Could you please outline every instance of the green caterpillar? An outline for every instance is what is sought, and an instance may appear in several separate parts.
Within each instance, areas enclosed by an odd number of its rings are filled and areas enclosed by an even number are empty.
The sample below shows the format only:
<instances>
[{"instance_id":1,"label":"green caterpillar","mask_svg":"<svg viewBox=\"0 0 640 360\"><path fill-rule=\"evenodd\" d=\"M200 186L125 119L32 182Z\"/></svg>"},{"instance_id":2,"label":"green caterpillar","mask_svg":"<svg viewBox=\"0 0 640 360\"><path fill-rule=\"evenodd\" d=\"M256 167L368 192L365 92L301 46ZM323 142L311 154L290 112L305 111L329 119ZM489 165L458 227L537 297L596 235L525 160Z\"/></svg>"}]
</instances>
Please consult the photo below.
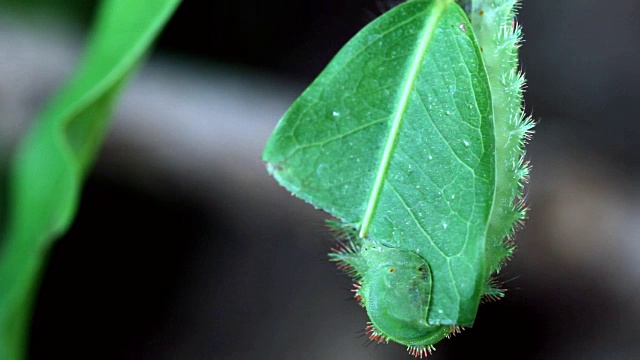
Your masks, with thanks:
<instances>
[{"instance_id":1,"label":"green caterpillar","mask_svg":"<svg viewBox=\"0 0 640 360\"><path fill-rule=\"evenodd\" d=\"M524 145L531 134L532 121L523 115L522 92L524 77L518 70L517 51L522 33L514 21L516 0L411 0L387 12L359 32L294 103L279 123L262 154L272 175L293 194L338 218L330 225L339 231L340 245L329 256L355 280L355 296L367 312L371 321L366 330L372 340L382 342L392 341L405 345L411 354L421 358L431 352L435 343L467 326L472 326L481 298L502 298L503 294L491 278L513 251L513 229L526 218L522 190L530 169L524 159Z\"/></svg>"}]
</instances>

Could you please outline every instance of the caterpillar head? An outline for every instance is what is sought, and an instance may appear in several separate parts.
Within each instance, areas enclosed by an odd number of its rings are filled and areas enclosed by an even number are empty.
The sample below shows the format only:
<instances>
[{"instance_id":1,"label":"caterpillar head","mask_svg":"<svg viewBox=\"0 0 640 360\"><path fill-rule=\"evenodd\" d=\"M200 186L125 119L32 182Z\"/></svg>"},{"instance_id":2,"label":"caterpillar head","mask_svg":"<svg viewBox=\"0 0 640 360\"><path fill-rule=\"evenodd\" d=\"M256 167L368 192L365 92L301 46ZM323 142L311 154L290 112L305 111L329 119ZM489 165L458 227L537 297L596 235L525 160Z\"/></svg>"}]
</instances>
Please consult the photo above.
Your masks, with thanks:
<instances>
[{"instance_id":1,"label":"caterpillar head","mask_svg":"<svg viewBox=\"0 0 640 360\"><path fill-rule=\"evenodd\" d=\"M361 254L367 265L361 279L362 284L357 293L366 309L371 322L370 326L367 330L372 340L385 341L391 340L408 346L411 353L420 357L430 351L435 343L450 334L451 326L431 325L427 323L431 294L432 280L429 266L425 260L414 252L377 245L364 245Z\"/></svg>"}]
</instances>

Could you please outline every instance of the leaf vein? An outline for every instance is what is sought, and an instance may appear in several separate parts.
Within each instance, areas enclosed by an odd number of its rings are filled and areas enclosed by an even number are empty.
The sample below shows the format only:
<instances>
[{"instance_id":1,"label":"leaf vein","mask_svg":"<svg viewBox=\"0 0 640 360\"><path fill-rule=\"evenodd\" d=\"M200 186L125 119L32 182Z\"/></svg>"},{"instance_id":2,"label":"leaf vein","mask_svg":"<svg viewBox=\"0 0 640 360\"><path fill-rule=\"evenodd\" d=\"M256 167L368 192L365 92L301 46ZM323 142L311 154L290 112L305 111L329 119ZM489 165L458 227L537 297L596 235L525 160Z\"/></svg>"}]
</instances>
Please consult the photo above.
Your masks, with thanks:
<instances>
[{"instance_id":1,"label":"leaf vein","mask_svg":"<svg viewBox=\"0 0 640 360\"><path fill-rule=\"evenodd\" d=\"M415 89L415 82L418 77L424 57L435 32L439 20L445 10L445 6L437 2L431 7L432 13L426 19L419 37L420 41L415 51L406 75L405 84L402 90L396 109L388 136L370 196L367 202L366 210L361 225L359 235L361 238L365 238L374 215L382 188L385 182L388 169L398 137L398 134L412 93Z\"/></svg>"}]
</instances>

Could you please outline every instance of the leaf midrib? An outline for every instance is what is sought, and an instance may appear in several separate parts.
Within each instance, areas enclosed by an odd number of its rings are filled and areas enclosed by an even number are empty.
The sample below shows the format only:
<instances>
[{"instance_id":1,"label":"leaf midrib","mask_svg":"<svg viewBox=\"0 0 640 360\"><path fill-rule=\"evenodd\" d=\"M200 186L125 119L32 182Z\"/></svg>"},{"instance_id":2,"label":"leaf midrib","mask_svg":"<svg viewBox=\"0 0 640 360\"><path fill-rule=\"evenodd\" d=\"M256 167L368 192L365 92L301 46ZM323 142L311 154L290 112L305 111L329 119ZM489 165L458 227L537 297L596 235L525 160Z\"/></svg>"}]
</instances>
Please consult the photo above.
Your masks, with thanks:
<instances>
[{"instance_id":1,"label":"leaf midrib","mask_svg":"<svg viewBox=\"0 0 640 360\"><path fill-rule=\"evenodd\" d=\"M426 52L432 39L439 20L442 15L445 11L450 0L440 0L433 3L422 30L420 34L420 42L413 55L413 59L406 76L405 85L399 98L393 120L373 185L367 204L366 210L361 223L359 235L362 239L366 237L378 203L383 186L387 176L390 162L397 142L398 136L410 98L412 92Z\"/></svg>"}]
</instances>

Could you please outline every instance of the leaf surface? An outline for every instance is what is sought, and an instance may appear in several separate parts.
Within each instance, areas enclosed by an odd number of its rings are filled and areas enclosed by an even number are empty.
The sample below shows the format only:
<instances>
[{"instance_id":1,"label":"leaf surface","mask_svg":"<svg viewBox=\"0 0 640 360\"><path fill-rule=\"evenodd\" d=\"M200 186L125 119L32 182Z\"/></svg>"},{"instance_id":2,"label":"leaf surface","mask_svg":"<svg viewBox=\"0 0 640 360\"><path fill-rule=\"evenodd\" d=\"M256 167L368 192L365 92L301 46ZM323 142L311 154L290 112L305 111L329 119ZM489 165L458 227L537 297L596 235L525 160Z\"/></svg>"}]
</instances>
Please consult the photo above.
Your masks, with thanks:
<instances>
[{"instance_id":1,"label":"leaf surface","mask_svg":"<svg viewBox=\"0 0 640 360\"><path fill-rule=\"evenodd\" d=\"M112 108L124 84L180 1L176 0L105 0L102 5L84 56L73 76L45 108L20 146L13 160L10 177L9 217L0 252L0 360L24 360L32 302L36 294L38 278L51 245L70 225L76 212L83 179L89 170L105 134Z\"/></svg>"},{"instance_id":2,"label":"leaf surface","mask_svg":"<svg viewBox=\"0 0 640 360\"><path fill-rule=\"evenodd\" d=\"M428 323L433 324L469 326L473 324L482 290L487 280L485 265L485 241L495 188L494 131L490 90L481 55L466 15L455 2L445 0L427 1L413 0L396 7L360 31L335 57L327 67L294 103L277 126L264 151L263 158L278 181L295 195L359 229L359 235L367 241L414 252L427 261L433 278Z\"/></svg>"}]
</instances>

